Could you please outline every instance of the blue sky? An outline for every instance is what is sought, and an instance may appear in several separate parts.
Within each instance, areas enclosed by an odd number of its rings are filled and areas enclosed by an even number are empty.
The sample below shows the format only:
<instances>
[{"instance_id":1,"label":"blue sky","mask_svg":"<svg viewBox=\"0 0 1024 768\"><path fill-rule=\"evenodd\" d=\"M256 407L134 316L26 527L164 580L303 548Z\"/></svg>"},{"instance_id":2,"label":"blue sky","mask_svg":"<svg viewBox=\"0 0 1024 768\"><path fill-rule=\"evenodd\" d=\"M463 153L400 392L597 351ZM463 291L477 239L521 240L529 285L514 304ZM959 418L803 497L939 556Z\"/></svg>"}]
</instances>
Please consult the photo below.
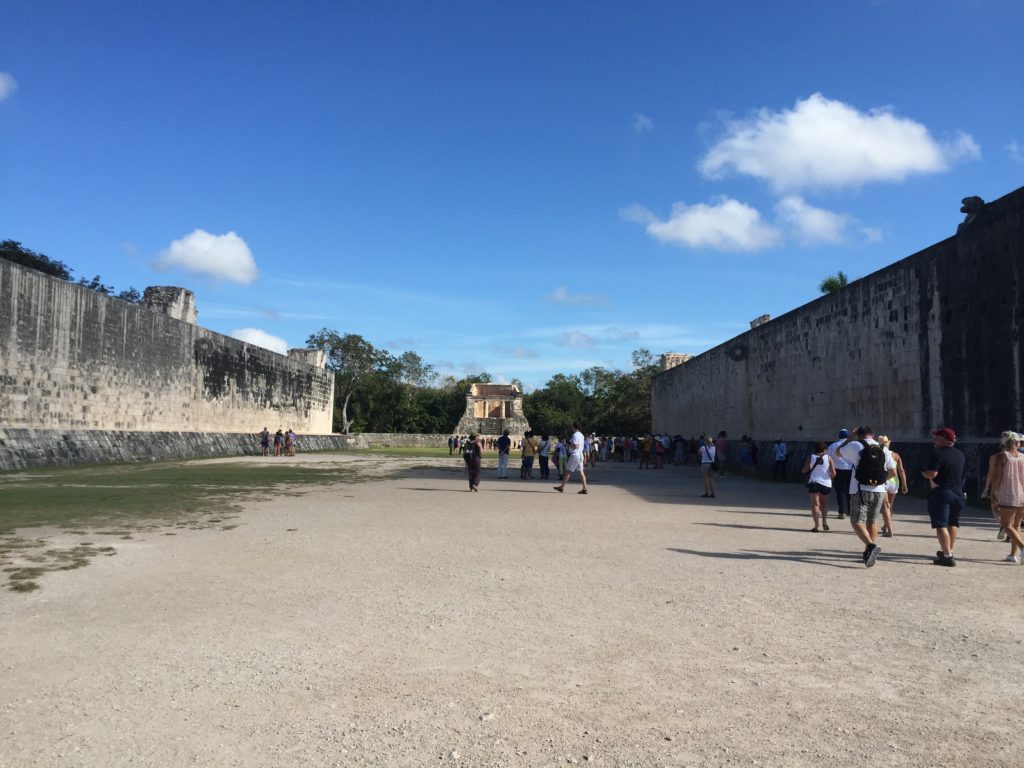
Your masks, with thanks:
<instances>
[{"instance_id":1,"label":"blue sky","mask_svg":"<svg viewBox=\"0 0 1024 768\"><path fill-rule=\"evenodd\" d=\"M839 269L859 277L953 234L965 195L994 199L1024 184L1024 3L1008 0L721 3L645 2L257 2L95 3L12 0L0 8L0 233L118 287L180 284L196 292L202 326L295 347L322 326L359 334L396 354L412 348L445 375L480 371L539 387L555 372L573 373L593 365L628 368L632 349L699 353L743 330L759 314L779 315L816 297L818 282Z\"/></svg>"}]
</instances>

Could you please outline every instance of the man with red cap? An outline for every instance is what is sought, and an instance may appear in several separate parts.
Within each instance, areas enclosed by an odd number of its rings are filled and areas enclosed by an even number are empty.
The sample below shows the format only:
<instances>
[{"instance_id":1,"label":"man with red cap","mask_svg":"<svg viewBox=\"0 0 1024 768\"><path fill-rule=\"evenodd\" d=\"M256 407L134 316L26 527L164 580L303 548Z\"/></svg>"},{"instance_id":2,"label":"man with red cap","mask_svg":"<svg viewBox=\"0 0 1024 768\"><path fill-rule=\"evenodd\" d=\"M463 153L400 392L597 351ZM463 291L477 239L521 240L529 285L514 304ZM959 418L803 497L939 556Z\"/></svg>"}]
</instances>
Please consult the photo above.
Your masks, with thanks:
<instances>
[{"instance_id":1,"label":"man with red cap","mask_svg":"<svg viewBox=\"0 0 1024 768\"><path fill-rule=\"evenodd\" d=\"M956 435L952 428L944 427L931 432L935 449L926 469L920 473L929 481L931 489L928 499L928 509L932 527L935 531L940 547L933 562L937 565L952 567L956 565L953 552L958 532L960 511L964 508L963 479L965 455L955 447Z\"/></svg>"}]
</instances>

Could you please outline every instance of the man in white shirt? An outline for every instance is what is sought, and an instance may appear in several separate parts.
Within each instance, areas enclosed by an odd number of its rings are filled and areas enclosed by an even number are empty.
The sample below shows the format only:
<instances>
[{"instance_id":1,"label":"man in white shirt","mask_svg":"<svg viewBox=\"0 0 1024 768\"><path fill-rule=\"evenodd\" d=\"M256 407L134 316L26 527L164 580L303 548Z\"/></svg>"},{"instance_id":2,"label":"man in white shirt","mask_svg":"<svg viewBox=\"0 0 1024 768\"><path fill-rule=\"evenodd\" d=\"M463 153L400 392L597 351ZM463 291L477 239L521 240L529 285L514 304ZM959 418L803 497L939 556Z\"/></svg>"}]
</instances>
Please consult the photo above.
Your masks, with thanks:
<instances>
[{"instance_id":1,"label":"man in white shirt","mask_svg":"<svg viewBox=\"0 0 1024 768\"><path fill-rule=\"evenodd\" d=\"M556 491L562 493L568 480L575 471L579 472L582 489L578 493L583 495L587 494L587 483L584 468L584 437L577 422L572 422L573 433L569 441L569 451L565 471L562 477L561 485L554 487Z\"/></svg>"},{"instance_id":2,"label":"man in white shirt","mask_svg":"<svg viewBox=\"0 0 1024 768\"><path fill-rule=\"evenodd\" d=\"M833 461L836 472L833 486L835 490L839 521L849 514L850 506L850 500L849 489L854 467L845 459L838 455L838 448L846 441L850 434L848 430L844 428L838 432L838 439L828 447L827 454Z\"/></svg>"},{"instance_id":3,"label":"man in white shirt","mask_svg":"<svg viewBox=\"0 0 1024 768\"><path fill-rule=\"evenodd\" d=\"M886 494L885 482L896 475L896 463L890 454L886 454L875 439L871 427L858 427L855 438L847 438L837 449L838 454L854 467L849 489L851 502L850 517L852 529L866 546L862 558L867 568L873 566L881 550L877 543L879 523Z\"/></svg>"},{"instance_id":4,"label":"man in white shirt","mask_svg":"<svg viewBox=\"0 0 1024 768\"><path fill-rule=\"evenodd\" d=\"M773 480L785 480L785 469L788 453L788 446L780 437L774 445L774 452L775 468L773 474Z\"/></svg>"}]
</instances>

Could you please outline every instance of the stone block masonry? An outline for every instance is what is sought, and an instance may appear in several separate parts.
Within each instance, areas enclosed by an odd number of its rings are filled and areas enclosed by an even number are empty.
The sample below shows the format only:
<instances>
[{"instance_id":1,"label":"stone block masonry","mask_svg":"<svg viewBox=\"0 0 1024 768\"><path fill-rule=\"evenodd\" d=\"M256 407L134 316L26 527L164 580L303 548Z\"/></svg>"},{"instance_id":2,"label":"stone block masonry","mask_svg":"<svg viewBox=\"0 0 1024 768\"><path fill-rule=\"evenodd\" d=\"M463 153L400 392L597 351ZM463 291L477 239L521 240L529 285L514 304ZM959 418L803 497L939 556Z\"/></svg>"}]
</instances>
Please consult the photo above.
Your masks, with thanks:
<instances>
[{"instance_id":1,"label":"stone block masonry","mask_svg":"<svg viewBox=\"0 0 1024 768\"><path fill-rule=\"evenodd\" d=\"M196 326L194 298L186 290L167 288L146 291L146 306L135 305L0 259L0 429L24 429L240 433L288 427L305 434L331 433L333 402L333 373L307 362L317 360L315 355L284 356Z\"/></svg>"},{"instance_id":2,"label":"stone block masonry","mask_svg":"<svg viewBox=\"0 0 1024 768\"><path fill-rule=\"evenodd\" d=\"M177 432L86 430L22 429L0 428L0 472L33 468L225 457L230 456L260 455L258 433ZM323 451L365 448L413 447L446 448L448 435L410 434L300 434L298 438L298 452Z\"/></svg>"},{"instance_id":3,"label":"stone block masonry","mask_svg":"<svg viewBox=\"0 0 1024 768\"><path fill-rule=\"evenodd\" d=\"M866 424L898 441L926 441L929 430L944 424L953 427L966 441L991 439L1004 430L1024 428L1024 192L1023 187L981 208L956 235L751 330L652 378L652 428L657 432L688 435L726 430L733 439L745 433L759 440L832 441L838 428Z\"/></svg>"}]
</instances>

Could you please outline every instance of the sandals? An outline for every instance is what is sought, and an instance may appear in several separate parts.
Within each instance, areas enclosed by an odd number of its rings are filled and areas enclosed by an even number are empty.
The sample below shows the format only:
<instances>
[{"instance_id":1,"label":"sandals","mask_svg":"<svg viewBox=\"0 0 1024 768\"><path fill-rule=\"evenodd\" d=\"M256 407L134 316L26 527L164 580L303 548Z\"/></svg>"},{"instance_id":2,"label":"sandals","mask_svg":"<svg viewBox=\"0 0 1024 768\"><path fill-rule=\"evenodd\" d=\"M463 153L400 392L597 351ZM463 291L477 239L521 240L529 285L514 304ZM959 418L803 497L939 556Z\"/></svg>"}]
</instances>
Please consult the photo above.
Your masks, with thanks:
<instances>
[{"instance_id":1,"label":"sandals","mask_svg":"<svg viewBox=\"0 0 1024 768\"><path fill-rule=\"evenodd\" d=\"M554 489L560 493L562 493L564 492L564 488L560 486L554 486Z\"/></svg>"},{"instance_id":2,"label":"sandals","mask_svg":"<svg viewBox=\"0 0 1024 768\"><path fill-rule=\"evenodd\" d=\"M579 495L585 495L589 492L585 489L583 489L578 492Z\"/></svg>"}]
</instances>

